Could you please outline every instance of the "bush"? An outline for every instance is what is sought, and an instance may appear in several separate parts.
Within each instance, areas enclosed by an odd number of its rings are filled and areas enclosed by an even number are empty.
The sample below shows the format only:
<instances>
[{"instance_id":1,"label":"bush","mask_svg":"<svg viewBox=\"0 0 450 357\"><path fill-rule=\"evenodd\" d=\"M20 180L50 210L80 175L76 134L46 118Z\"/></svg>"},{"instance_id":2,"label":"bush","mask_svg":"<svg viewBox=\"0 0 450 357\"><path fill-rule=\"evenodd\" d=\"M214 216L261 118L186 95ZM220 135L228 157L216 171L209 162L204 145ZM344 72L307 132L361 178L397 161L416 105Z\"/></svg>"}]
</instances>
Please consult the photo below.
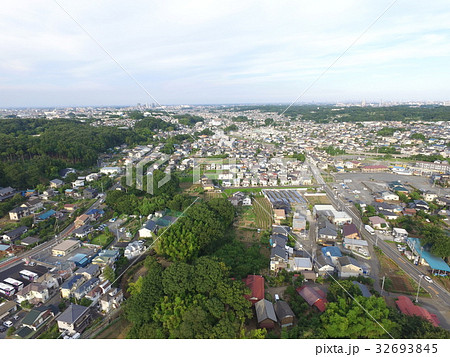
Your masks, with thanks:
<instances>
[{"instance_id":1,"label":"bush","mask_svg":"<svg viewBox=\"0 0 450 357\"><path fill-rule=\"evenodd\" d=\"M10 337L11 336L13 335L16 330L17 329L13 326L11 327L7 330L6 336Z\"/></svg>"}]
</instances>

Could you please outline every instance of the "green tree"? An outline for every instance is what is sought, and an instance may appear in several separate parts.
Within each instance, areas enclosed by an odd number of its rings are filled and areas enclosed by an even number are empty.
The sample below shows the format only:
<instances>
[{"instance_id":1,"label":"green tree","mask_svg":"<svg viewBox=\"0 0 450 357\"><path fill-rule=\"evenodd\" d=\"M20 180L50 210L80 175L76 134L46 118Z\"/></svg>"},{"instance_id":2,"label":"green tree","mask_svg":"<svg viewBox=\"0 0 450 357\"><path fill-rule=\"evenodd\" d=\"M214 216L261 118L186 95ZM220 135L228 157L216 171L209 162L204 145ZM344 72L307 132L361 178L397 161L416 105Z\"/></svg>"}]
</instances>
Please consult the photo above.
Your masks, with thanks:
<instances>
[{"instance_id":1,"label":"green tree","mask_svg":"<svg viewBox=\"0 0 450 357\"><path fill-rule=\"evenodd\" d=\"M109 282L114 282L116 277L114 270L109 266L106 266L104 269L102 274L105 279L111 281Z\"/></svg>"}]
</instances>

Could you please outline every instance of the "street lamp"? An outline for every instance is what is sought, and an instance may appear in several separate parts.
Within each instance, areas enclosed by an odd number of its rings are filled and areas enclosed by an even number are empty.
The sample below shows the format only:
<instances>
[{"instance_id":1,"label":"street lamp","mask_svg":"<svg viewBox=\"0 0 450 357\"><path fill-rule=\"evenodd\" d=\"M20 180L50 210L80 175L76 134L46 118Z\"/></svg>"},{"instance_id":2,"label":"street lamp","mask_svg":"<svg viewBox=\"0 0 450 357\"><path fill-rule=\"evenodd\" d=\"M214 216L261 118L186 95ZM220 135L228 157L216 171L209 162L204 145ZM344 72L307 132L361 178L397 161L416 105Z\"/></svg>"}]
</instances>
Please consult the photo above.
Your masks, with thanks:
<instances>
[{"instance_id":1,"label":"street lamp","mask_svg":"<svg viewBox=\"0 0 450 357\"><path fill-rule=\"evenodd\" d=\"M417 290L415 302L418 303L418 296L420 288L420 284L422 277L423 279L423 274L419 275L418 289Z\"/></svg>"}]
</instances>

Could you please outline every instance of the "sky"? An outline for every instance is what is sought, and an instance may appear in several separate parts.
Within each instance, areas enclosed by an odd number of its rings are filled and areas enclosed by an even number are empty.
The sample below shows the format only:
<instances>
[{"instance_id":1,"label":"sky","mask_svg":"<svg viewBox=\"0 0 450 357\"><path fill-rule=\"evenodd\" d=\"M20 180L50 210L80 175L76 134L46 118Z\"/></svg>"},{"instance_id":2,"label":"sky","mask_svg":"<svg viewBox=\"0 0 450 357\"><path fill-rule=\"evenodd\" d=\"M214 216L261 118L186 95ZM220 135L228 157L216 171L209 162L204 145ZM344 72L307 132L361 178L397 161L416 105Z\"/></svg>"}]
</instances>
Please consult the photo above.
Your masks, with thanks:
<instances>
[{"instance_id":1,"label":"sky","mask_svg":"<svg viewBox=\"0 0 450 357\"><path fill-rule=\"evenodd\" d=\"M447 0L397 0L387 12L379 17L394 0L268 0L151 0L120 1L116 0L16 0L3 2L0 14L0 107L26 107L132 105L137 103L192 104L291 103L300 96L298 103L321 102L438 101L450 101L450 7Z\"/></svg>"}]
</instances>

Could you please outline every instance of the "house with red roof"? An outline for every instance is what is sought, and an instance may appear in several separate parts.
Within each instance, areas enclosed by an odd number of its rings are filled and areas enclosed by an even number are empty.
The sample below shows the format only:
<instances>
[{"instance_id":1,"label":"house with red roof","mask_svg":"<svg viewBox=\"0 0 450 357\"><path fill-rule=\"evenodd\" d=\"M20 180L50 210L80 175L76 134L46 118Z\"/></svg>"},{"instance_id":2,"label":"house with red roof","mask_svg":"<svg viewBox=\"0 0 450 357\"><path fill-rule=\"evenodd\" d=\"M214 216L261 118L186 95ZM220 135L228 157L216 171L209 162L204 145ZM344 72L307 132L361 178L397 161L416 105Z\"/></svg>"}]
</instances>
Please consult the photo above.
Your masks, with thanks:
<instances>
[{"instance_id":1,"label":"house with red roof","mask_svg":"<svg viewBox=\"0 0 450 357\"><path fill-rule=\"evenodd\" d=\"M296 289L297 293L304 298L307 303L311 306L315 306L320 312L324 312L326 309L326 304L328 303L325 292L318 287L302 286Z\"/></svg>"},{"instance_id":2,"label":"house with red roof","mask_svg":"<svg viewBox=\"0 0 450 357\"><path fill-rule=\"evenodd\" d=\"M404 296L399 296L396 302L397 306L402 313L409 316L418 316L429 321L432 325L436 327L439 325L439 321L436 315L431 313L424 308L413 304L413 303L408 297Z\"/></svg>"},{"instance_id":3,"label":"house with red roof","mask_svg":"<svg viewBox=\"0 0 450 357\"><path fill-rule=\"evenodd\" d=\"M264 283L264 279L262 276L256 275L248 275L247 278L243 279L243 281L247 287L251 290L251 294L249 295L245 295L245 298L251 302L253 304L263 299L264 299L265 292Z\"/></svg>"}]
</instances>

